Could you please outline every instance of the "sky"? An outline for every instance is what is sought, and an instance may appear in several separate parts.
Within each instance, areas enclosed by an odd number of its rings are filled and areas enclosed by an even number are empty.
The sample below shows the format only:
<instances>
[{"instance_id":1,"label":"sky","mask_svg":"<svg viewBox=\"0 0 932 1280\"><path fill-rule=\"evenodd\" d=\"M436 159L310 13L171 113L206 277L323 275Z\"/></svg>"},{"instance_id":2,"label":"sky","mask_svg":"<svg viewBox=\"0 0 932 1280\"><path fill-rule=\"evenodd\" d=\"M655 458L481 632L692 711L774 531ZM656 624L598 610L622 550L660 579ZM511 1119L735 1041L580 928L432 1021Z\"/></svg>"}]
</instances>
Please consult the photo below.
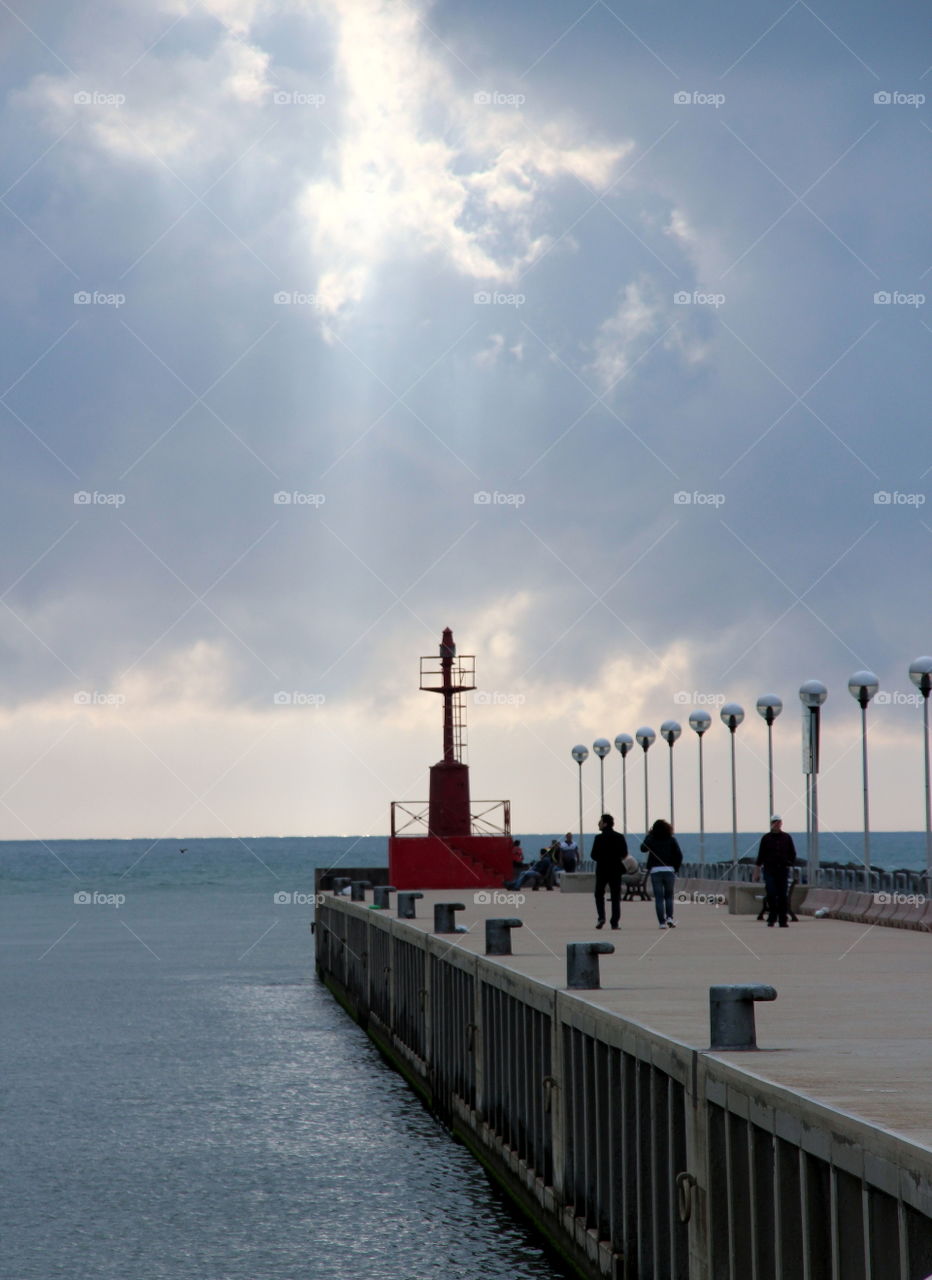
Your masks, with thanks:
<instances>
[{"instance_id":1,"label":"sky","mask_svg":"<svg viewBox=\"0 0 932 1280\"><path fill-rule=\"evenodd\" d=\"M763 692L784 699L774 730L776 803L789 830L805 829L799 684L825 682L819 815L827 829L857 831L862 823L860 710L846 688L854 671L875 671L880 692L868 712L872 827L911 830L924 826L921 704L908 664L931 651L932 449L928 424L932 278L927 216L932 84L926 6L800 0L695 6L536 0L122 0L0 4L0 255L4 284L0 354L3 536L0 554L0 838L385 833L392 800L422 801L440 746L439 701L418 691L418 662L451 626L461 653L476 655L478 690L466 698L473 797L511 800L516 831L576 829L576 745L676 719L685 731L674 751L677 828L697 829L697 738L685 724L694 709L714 715L704 743L707 830L731 827L730 740L718 711L736 701L747 714L735 737L739 830L767 825L767 727L753 708ZM647 753L655 816L668 812L666 745ZM589 831L601 806L596 759L582 768ZM620 805L621 756L606 760L607 806ZM634 824L645 758L627 760Z\"/></svg>"}]
</instances>

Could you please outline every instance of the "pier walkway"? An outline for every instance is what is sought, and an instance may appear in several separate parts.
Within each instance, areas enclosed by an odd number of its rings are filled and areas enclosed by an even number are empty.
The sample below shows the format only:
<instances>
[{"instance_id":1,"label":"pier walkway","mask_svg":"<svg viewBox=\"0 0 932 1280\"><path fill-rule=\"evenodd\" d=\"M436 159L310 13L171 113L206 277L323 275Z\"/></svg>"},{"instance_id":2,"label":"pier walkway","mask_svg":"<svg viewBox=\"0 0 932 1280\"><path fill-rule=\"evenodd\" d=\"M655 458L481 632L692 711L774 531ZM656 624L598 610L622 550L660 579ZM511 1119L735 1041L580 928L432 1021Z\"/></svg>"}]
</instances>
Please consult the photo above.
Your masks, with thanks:
<instances>
[{"instance_id":1,"label":"pier walkway","mask_svg":"<svg viewBox=\"0 0 932 1280\"><path fill-rule=\"evenodd\" d=\"M900 1134L932 1149L932 935L807 917L786 929L770 928L750 915L729 915L726 908L700 903L677 903L677 928L660 932L652 902L623 902L620 930L594 930L595 908L590 895L540 891L526 893L523 905L475 904L471 893L427 892L417 906L419 918L406 923L432 933L434 902L463 902L457 921L471 930L468 934L443 935L444 943L483 955L485 918L520 917L524 927L512 931L512 957L495 957L498 963L558 989L566 987L566 943L593 940L612 942L616 953L601 957L601 989L576 994L598 1006L700 1050L709 1044L709 987L716 984L765 983L777 988L777 1001L755 1005L759 1051L718 1054L761 1077Z\"/></svg>"}]
</instances>

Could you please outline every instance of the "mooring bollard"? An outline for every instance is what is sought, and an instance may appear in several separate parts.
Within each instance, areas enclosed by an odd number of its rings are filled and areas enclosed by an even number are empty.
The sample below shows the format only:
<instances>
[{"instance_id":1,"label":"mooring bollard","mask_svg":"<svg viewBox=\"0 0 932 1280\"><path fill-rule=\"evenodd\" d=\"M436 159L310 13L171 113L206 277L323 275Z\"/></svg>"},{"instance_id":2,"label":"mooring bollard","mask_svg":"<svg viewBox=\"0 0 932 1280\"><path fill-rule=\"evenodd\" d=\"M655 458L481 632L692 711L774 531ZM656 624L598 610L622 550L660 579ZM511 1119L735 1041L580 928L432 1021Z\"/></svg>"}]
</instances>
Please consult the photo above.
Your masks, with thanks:
<instances>
[{"instance_id":1,"label":"mooring bollard","mask_svg":"<svg viewBox=\"0 0 932 1280\"><path fill-rule=\"evenodd\" d=\"M336 895L342 894L345 888L351 885L351 879L343 877L339 877L332 880L332 892Z\"/></svg>"},{"instance_id":2,"label":"mooring bollard","mask_svg":"<svg viewBox=\"0 0 932 1280\"><path fill-rule=\"evenodd\" d=\"M567 943L567 987L573 989L598 989L600 984L599 954L614 954L615 948L613 944L606 942Z\"/></svg>"},{"instance_id":3,"label":"mooring bollard","mask_svg":"<svg viewBox=\"0 0 932 1280\"><path fill-rule=\"evenodd\" d=\"M397 908L397 918L412 919L416 918L415 901L424 897L423 893L414 891L406 891L404 892L399 892L396 902Z\"/></svg>"},{"instance_id":4,"label":"mooring bollard","mask_svg":"<svg viewBox=\"0 0 932 1280\"><path fill-rule=\"evenodd\" d=\"M710 987L710 1010L711 1050L748 1050L757 1049L754 1007L754 1001L774 1001L777 997L776 989L768 985L724 985Z\"/></svg>"},{"instance_id":5,"label":"mooring bollard","mask_svg":"<svg viewBox=\"0 0 932 1280\"><path fill-rule=\"evenodd\" d=\"M386 909L390 907L390 894L396 892L396 886L384 885L382 886L376 886L373 891L373 906L377 908L382 908Z\"/></svg>"},{"instance_id":6,"label":"mooring bollard","mask_svg":"<svg viewBox=\"0 0 932 1280\"><path fill-rule=\"evenodd\" d=\"M371 882L364 880L360 881L351 881L351 901L366 901L366 890L372 887Z\"/></svg>"},{"instance_id":7,"label":"mooring bollard","mask_svg":"<svg viewBox=\"0 0 932 1280\"><path fill-rule=\"evenodd\" d=\"M455 911L465 909L464 904L456 903L435 903L434 908L434 933L455 933L460 931L456 923L455 916Z\"/></svg>"},{"instance_id":8,"label":"mooring bollard","mask_svg":"<svg viewBox=\"0 0 932 1280\"><path fill-rule=\"evenodd\" d=\"M512 955L512 949L511 930L522 927L523 923L519 918L500 918L496 919L487 919L485 923L485 955Z\"/></svg>"}]
</instances>

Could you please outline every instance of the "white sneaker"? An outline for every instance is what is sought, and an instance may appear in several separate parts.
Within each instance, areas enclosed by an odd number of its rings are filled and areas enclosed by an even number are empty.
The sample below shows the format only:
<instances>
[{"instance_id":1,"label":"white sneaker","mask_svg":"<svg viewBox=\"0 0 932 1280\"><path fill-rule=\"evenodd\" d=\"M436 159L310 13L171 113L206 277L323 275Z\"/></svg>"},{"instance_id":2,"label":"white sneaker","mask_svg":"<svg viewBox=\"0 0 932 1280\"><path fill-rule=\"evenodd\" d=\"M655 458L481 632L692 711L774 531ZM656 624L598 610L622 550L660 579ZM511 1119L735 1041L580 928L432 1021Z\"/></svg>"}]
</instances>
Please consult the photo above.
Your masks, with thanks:
<instances>
[{"instance_id":1,"label":"white sneaker","mask_svg":"<svg viewBox=\"0 0 932 1280\"><path fill-rule=\"evenodd\" d=\"M666 924L660 924L659 927L660 930L663 931L667 928Z\"/></svg>"},{"instance_id":2,"label":"white sneaker","mask_svg":"<svg viewBox=\"0 0 932 1280\"><path fill-rule=\"evenodd\" d=\"M671 918L666 921L666 927L671 928L675 928L677 923Z\"/></svg>"}]
</instances>

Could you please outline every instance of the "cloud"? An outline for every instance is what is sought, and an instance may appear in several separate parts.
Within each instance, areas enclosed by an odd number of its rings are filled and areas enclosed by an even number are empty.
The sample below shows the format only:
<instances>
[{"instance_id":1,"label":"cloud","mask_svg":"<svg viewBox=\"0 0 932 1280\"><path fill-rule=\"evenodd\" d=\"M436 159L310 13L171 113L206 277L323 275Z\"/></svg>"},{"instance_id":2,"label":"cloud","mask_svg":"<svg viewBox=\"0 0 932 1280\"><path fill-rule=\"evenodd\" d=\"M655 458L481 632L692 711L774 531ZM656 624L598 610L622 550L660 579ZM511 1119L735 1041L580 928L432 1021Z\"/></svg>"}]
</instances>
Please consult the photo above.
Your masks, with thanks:
<instances>
[{"instance_id":1,"label":"cloud","mask_svg":"<svg viewBox=\"0 0 932 1280\"><path fill-rule=\"evenodd\" d=\"M308 182L300 203L317 259L331 264L322 272L318 286L324 312L332 315L362 300L380 266L399 253L433 257L463 276L500 283L511 281L553 243L551 234L542 229L540 211L547 190L571 175L593 186L604 186L631 143L595 145L581 141L568 125L552 121L535 134L519 110L475 101L476 95L459 87L440 59L427 48L416 8L383 0L331 0L326 7L334 23L336 39L336 76L343 94L342 118L329 160L330 175Z\"/></svg>"},{"instance_id":2,"label":"cloud","mask_svg":"<svg viewBox=\"0 0 932 1280\"><path fill-rule=\"evenodd\" d=\"M650 338L658 332L665 317L665 304L659 299L655 286L644 276L626 286L615 312L600 324L594 343L595 358L589 366L602 390L606 393L628 374L636 361L648 347Z\"/></svg>"}]
</instances>

